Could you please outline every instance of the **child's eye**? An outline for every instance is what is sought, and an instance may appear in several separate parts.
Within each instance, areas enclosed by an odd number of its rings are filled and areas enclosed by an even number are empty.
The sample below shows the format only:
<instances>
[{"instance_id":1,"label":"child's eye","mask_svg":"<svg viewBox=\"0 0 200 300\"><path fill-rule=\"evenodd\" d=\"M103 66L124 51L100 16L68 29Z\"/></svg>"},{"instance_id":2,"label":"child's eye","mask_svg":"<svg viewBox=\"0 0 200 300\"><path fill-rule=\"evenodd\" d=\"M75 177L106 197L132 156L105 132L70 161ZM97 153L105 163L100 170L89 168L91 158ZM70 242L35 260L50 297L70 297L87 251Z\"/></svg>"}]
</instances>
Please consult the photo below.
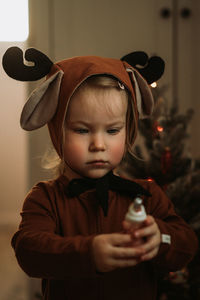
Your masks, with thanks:
<instances>
[{"instance_id":1,"label":"child's eye","mask_svg":"<svg viewBox=\"0 0 200 300\"><path fill-rule=\"evenodd\" d=\"M89 132L89 130L88 129L80 128L76 128L78 129L74 129L74 133L75 132L79 134L85 134Z\"/></svg>"},{"instance_id":2,"label":"child's eye","mask_svg":"<svg viewBox=\"0 0 200 300\"><path fill-rule=\"evenodd\" d=\"M108 129L107 131L108 133L113 135L119 133L120 129L116 128L111 128L113 129Z\"/></svg>"}]
</instances>

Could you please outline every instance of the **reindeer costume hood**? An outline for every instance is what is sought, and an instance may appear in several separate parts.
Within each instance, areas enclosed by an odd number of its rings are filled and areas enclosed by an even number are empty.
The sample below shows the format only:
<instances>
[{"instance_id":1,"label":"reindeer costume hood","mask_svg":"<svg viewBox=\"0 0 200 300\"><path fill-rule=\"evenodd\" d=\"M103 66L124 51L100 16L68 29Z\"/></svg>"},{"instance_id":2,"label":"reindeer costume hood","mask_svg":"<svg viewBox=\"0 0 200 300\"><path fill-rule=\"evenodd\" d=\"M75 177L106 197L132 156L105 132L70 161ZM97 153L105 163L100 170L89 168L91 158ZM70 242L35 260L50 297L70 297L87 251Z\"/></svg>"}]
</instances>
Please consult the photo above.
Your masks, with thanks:
<instances>
[{"instance_id":1,"label":"reindeer costume hood","mask_svg":"<svg viewBox=\"0 0 200 300\"><path fill-rule=\"evenodd\" d=\"M118 59L106 58L95 56L88 56L76 57L64 60L54 64L48 57L39 51L33 48L28 49L25 53L25 60L34 62L34 66L30 66L24 65L22 50L16 47L10 47L3 56L3 65L4 69L9 76L20 81L32 81L40 79L46 75L46 79L30 96L23 109L21 116L21 127L26 130L33 130L41 127L47 124L53 144L60 157L62 157L62 150L63 128L65 118L68 105L71 97L78 87L88 78L95 75L107 75L116 78L129 92L134 103L135 114L137 118L149 116L152 112L153 108L153 99L149 84L158 79L162 76L164 69L164 63L162 59L156 56L152 57L148 60L148 56L143 52L134 52L125 56L120 60ZM136 68L139 63L143 68Z\"/></svg>"}]
</instances>

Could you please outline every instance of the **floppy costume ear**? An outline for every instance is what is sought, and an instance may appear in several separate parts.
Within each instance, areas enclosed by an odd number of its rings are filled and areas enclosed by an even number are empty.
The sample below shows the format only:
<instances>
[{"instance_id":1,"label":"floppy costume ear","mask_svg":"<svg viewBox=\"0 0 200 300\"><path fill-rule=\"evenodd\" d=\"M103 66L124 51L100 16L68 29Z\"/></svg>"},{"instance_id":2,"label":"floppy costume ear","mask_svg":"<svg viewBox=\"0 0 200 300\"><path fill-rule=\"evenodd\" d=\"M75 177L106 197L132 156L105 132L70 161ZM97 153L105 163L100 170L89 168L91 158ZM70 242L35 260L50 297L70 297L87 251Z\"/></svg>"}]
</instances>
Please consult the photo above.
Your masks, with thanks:
<instances>
[{"instance_id":1,"label":"floppy costume ear","mask_svg":"<svg viewBox=\"0 0 200 300\"><path fill-rule=\"evenodd\" d=\"M61 70L56 73L50 77L39 87L31 94L22 111L20 121L21 127L26 130L30 131L41 127L48 123L51 120L55 113L57 108L59 96L61 80L64 73Z\"/></svg>"},{"instance_id":2,"label":"floppy costume ear","mask_svg":"<svg viewBox=\"0 0 200 300\"><path fill-rule=\"evenodd\" d=\"M151 115L153 110L154 102L153 98L149 84L153 83L153 82L158 80L163 74L165 65L163 60L157 56L153 56L149 59L147 53L140 51L129 53L129 54L121 58L121 60L128 63L130 67L126 67L127 72L129 72L129 75L134 87L135 87L135 91L137 107L139 114L139 118L143 118L147 117Z\"/></svg>"},{"instance_id":3,"label":"floppy costume ear","mask_svg":"<svg viewBox=\"0 0 200 300\"><path fill-rule=\"evenodd\" d=\"M22 128L26 130L33 130L39 128L43 126L51 120L56 111L57 107L58 99L63 72L60 70L45 81L31 94L22 111L20 122ZM41 52L33 48L26 50L25 55L25 59L34 63L34 66L28 66L24 64L23 53L21 49L17 47L10 47L5 53L2 61L3 67L6 73L12 78L22 81L33 81L38 80L42 78L49 73L51 68L53 64L48 57Z\"/></svg>"}]
</instances>

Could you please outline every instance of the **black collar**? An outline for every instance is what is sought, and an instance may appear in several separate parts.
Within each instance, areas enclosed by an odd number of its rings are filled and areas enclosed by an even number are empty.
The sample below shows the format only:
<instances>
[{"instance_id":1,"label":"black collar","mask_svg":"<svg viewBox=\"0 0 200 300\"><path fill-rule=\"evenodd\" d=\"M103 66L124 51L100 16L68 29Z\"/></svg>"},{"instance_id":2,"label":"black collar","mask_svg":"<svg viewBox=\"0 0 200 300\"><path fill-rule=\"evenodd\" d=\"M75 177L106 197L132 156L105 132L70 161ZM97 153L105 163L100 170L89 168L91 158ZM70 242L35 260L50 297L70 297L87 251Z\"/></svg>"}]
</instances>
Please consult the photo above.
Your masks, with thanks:
<instances>
[{"instance_id":1,"label":"black collar","mask_svg":"<svg viewBox=\"0 0 200 300\"><path fill-rule=\"evenodd\" d=\"M128 180L115 175L111 172L102 177L97 179L86 178L88 177L78 179L74 179L70 181L67 187L67 193L69 197L77 196L84 192L88 190L95 189L96 191L96 196L99 203L103 210L105 216L107 216L108 208L108 191L111 190L117 191L121 194L127 195L133 198L137 196L143 195L148 197L152 195L145 189L140 185L133 181Z\"/></svg>"}]
</instances>

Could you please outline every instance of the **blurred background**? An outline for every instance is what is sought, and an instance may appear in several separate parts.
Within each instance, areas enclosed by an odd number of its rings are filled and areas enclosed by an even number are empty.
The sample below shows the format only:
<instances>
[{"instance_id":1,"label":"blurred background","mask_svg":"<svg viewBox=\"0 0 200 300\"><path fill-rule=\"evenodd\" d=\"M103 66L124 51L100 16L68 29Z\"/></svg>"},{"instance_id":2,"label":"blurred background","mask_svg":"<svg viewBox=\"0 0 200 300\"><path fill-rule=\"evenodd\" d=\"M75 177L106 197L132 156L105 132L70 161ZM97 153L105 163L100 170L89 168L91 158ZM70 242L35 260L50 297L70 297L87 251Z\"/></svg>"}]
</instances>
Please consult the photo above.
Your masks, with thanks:
<instances>
[{"instance_id":1,"label":"blurred background","mask_svg":"<svg viewBox=\"0 0 200 300\"><path fill-rule=\"evenodd\" d=\"M133 51L145 51L149 56L158 55L164 59L166 64L165 74L158 83L160 87L165 86L164 96L168 107L176 105L180 113L184 113L187 109L192 108L195 112L188 128L190 137L187 141L186 147L189 155L195 159L199 157L200 143L199 127L200 105L199 87L200 83L200 0L126 0L122 1L110 0L28 0L0 0L0 54L1 58L8 47L17 45L23 49L34 47L45 53L53 62L78 55L95 55L118 58ZM13 234L17 229L20 219L20 212L26 193L37 181L47 179L49 175L41 168L41 158L49 144L47 129L42 128L34 132L25 133L19 126L20 113L28 95L38 84L38 82L30 83L17 82L6 75L0 65L0 93L1 97L0 126L1 153L0 160L1 172L0 189L1 193L0 210L0 300L31 300L40 298L37 280L28 278L18 266L9 242Z\"/></svg>"}]
</instances>

